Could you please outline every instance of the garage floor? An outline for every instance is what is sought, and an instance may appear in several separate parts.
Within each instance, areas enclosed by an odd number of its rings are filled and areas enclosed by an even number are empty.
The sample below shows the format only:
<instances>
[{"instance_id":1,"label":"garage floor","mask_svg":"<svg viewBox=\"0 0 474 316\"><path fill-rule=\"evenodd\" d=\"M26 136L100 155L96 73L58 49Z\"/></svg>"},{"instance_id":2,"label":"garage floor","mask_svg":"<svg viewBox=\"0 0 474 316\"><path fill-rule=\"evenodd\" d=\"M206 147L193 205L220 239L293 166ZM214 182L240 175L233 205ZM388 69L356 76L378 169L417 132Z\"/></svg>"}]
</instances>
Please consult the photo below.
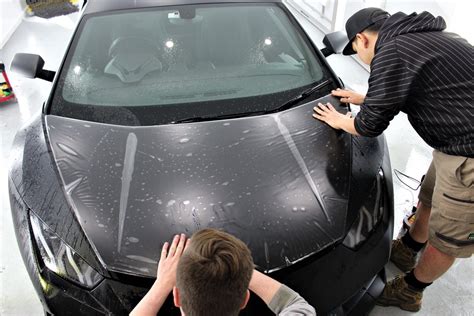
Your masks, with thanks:
<instances>
[{"instance_id":1,"label":"garage floor","mask_svg":"<svg viewBox=\"0 0 474 316\"><path fill-rule=\"evenodd\" d=\"M7 187L7 175L10 148L16 131L33 117L39 113L43 102L48 96L50 83L40 80L30 80L8 73L19 102L0 104L0 170L0 315L42 315L42 308L31 284L19 252L14 233L10 212ZM25 19L1 51L0 58L6 64L8 69L14 54L20 52L40 54L46 62L45 68L56 70L60 63L78 16L74 14L69 16L52 19L47 21L35 18ZM416 315L474 315L474 258L456 261L452 269L425 291L423 310ZM401 114L394 119L386 133L391 155L392 167L412 177L419 179L427 169L431 158L431 150L410 127L405 115ZM329 61L346 85L356 90L362 91L367 88L368 72L352 59L341 56L330 56ZM416 201L417 192L410 190L394 177L396 219L395 236L398 231L405 213ZM392 307L388 308L376 307L370 315L405 315L410 313ZM317 45L321 44L322 34L307 22L302 20L302 24L313 38ZM388 270L391 277L400 272L392 265L388 263Z\"/></svg>"}]
</instances>

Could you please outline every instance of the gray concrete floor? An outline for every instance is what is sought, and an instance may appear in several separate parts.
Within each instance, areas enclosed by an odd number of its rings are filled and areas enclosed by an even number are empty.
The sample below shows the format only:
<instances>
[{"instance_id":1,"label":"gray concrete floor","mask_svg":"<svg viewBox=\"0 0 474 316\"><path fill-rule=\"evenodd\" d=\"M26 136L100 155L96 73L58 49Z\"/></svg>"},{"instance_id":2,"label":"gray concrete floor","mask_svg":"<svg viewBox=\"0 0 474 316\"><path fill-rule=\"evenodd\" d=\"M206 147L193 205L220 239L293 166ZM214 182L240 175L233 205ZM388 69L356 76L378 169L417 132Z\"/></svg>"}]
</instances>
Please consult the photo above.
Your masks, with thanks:
<instances>
[{"instance_id":1,"label":"gray concrete floor","mask_svg":"<svg viewBox=\"0 0 474 316\"><path fill-rule=\"evenodd\" d=\"M9 153L14 135L18 129L40 111L42 103L49 93L50 83L44 81L25 79L10 73L8 73L19 102L0 104L0 181L0 315L42 315L42 308L31 284L20 255L14 234L8 198L7 183L7 173L9 162ZM40 54L46 61L45 68L54 70L58 68L77 19L77 14L46 21L38 19L25 19L15 32L10 40L0 52L0 59L9 67L14 54L18 52L26 52ZM449 271L425 291L423 309L417 315L474 315L473 285L474 258L457 261ZM431 150L410 127L405 115L400 114L392 122L386 133L393 167L415 178L420 178L427 168L431 158ZM339 56L331 56L328 60L334 69L341 77L347 86L360 91L366 90L368 74L360 65L350 58ZM410 190L394 178L396 220L395 235L399 230L403 216L416 202L417 193ZM302 26L306 29L317 45L321 45L323 34L308 22L301 19ZM376 307L370 315L403 315L410 314L397 308L388 308ZM387 264L389 275L391 277L400 272L392 265Z\"/></svg>"}]
</instances>

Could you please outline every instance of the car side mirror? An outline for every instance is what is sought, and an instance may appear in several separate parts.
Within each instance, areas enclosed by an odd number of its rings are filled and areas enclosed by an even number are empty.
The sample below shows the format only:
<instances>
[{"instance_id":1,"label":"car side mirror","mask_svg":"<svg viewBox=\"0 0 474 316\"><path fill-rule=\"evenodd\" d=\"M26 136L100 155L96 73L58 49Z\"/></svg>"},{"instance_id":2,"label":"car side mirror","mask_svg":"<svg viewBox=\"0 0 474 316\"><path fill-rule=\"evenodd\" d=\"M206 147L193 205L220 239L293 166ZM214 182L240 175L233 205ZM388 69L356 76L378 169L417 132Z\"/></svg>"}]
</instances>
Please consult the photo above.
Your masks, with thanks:
<instances>
[{"instance_id":1,"label":"car side mirror","mask_svg":"<svg viewBox=\"0 0 474 316\"><path fill-rule=\"evenodd\" d=\"M52 82L56 72L43 69L44 63L45 63L41 56L33 54L21 53L17 53L14 57L10 68L12 71L20 74L27 78L32 78L30 79L39 78L48 81Z\"/></svg>"},{"instance_id":2,"label":"car side mirror","mask_svg":"<svg viewBox=\"0 0 474 316\"><path fill-rule=\"evenodd\" d=\"M327 57L333 54L337 54L341 53L348 42L348 39L346 33L341 31L337 31L337 32L330 33L324 36L323 41L323 43L326 47L321 50L321 51L325 57Z\"/></svg>"}]
</instances>

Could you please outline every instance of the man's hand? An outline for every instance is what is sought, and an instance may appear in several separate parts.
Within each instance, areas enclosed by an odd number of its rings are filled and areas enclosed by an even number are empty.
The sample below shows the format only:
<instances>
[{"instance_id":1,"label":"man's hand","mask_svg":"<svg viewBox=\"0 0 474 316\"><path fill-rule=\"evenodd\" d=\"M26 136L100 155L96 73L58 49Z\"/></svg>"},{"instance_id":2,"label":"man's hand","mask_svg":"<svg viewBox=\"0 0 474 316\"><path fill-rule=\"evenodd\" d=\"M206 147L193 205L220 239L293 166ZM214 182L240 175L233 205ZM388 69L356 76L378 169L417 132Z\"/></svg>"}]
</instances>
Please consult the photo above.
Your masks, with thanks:
<instances>
[{"instance_id":1,"label":"man's hand","mask_svg":"<svg viewBox=\"0 0 474 316\"><path fill-rule=\"evenodd\" d=\"M347 112L345 115L340 113L329 103L326 104L318 103L318 106L314 107L313 109L315 113L313 113L313 117L326 123L330 126L335 129L342 129L347 132L356 135L358 135L357 131L355 130L354 121L350 112Z\"/></svg>"},{"instance_id":2,"label":"man's hand","mask_svg":"<svg viewBox=\"0 0 474 316\"><path fill-rule=\"evenodd\" d=\"M339 89L334 90L331 92L333 96L340 97L340 101L344 103L351 103L356 105L360 105L364 102L365 96L361 94L349 90L343 89L337 88Z\"/></svg>"},{"instance_id":3,"label":"man's hand","mask_svg":"<svg viewBox=\"0 0 474 316\"><path fill-rule=\"evenodd\" d=\"M315 113L313 113L313 117L322 121L326 123L332 127L336 129L342 129L341 123L345 120L351 117L351 113L349 112L345 115L342 114L335 110L335 109L329 102L325 105L321 103L318 103L318 106L314 107L313 109Z\"/></svg>"},{"instance_id":4,"label":"man's hand","mask_svg":"<svg viewBox=\"0 0 474 316\"><path fill-rule=\"evenodd\" d=\"M168 242L165 243L162 248L160 260L158 264L157 279L149 291L132 311L130 315L135 316L155 316L172 290L176 283L176 274L178 263L190 240L191 239L186 240L186 236L182 234L175 236L170 246Z\"/></svg>"},{"instance_id":5,"label":"man's hand","mask_svg":"<svg viewBox=\"0 0 474 316\"><path fill-rule=\"evenodd\" d=\"M178 263L188 243L184 234L174 236L171 247L167 241L163 246L157 272L157 282L165 289L169 289L170 292L176 284L176 272Z\"/></svg>"}]
</instances>

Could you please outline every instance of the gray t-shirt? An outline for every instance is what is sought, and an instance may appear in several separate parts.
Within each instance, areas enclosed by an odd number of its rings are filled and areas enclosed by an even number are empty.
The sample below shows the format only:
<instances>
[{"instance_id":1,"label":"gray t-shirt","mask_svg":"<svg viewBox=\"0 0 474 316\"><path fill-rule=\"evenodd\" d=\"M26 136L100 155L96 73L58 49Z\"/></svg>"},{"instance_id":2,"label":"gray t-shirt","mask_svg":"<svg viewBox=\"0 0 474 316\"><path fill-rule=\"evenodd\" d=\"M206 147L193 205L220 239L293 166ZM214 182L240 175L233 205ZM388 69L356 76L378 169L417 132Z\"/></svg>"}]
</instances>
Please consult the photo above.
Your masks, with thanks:
<instances>
[{"instance_id":1,"label":"gray t-shirt","mask_svg":"<svg viewBox=\"0 0 474 316\"><path fill-rule=\"evenodd\" d=\"M315 316L316 312L314 308L307 302L296 292L283 284L272 299L268 306L276 315L285 316L296 316L300 315L311 316Z\"/></svg>"}]
</instances>

